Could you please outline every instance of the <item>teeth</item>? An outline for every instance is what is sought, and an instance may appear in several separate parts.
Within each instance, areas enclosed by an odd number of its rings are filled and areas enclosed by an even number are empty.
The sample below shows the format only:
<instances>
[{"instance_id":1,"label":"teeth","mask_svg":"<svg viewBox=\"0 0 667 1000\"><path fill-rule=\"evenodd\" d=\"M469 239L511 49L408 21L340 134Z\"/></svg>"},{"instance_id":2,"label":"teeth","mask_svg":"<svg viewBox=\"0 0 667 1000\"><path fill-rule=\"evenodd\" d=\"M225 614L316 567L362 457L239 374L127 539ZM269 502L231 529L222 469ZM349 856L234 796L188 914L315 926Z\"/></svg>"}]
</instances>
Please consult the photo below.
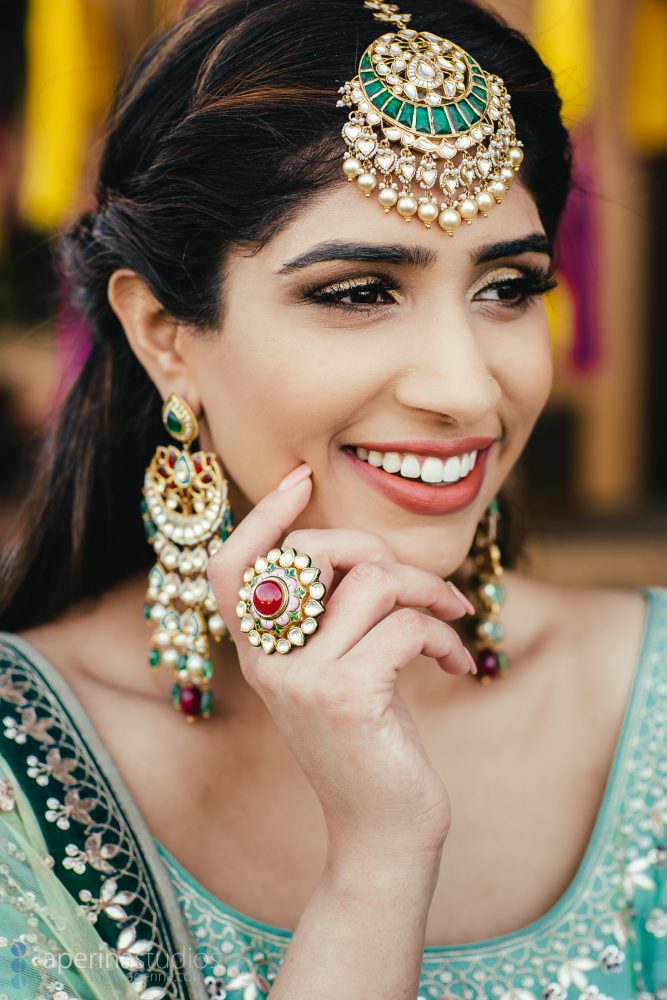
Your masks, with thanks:
<instances>
[{"instance_id":1,"label":"teeth","mask_svg":"<svg viewBox=\"0 0 667 1000\"><path fill-rule=\"evenodd\" d=\"M370 451L362 447L355 448L358 457L376 468L380 468L389 473L396 474L412 480L419 479L428 484L453 483L468 475L476 465L477 450L458 456L451 456L445 461L435 457L423 457L412 454L402 455L396 452L383 453L376 451Z\"/></svg>"},{"instance_id":2,"label":"teeth","mask_svg":"<svg viewBox=\"0 0 667 1000\"><path fill-rule=\"evenodd\" d=\"M419 461L416 456L408 454L403 459L400 469L400 473L403 477L413 479L420 478L420 466Z\"/></svg>"}]
</instances>

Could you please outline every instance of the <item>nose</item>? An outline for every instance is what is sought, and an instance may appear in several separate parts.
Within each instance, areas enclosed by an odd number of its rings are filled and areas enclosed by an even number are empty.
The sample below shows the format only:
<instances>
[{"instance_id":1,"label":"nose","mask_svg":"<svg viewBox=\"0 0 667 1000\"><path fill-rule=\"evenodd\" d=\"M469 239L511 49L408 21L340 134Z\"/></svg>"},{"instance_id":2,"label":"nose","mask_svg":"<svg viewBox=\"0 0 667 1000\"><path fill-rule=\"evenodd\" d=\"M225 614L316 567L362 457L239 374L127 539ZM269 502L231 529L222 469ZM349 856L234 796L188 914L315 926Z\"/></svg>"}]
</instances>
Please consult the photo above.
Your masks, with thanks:
<instances>
[{"instance_id":1,"label":"nose","mask_svg":"<svg viewBox=\"0 0 667 1000\"><path fill-rule=\"evenodd\" d=\"M399 377L396 381L394 390L397 401L407 408L437 413L460 427L473 427L481 424L485 416L498 405L502 390L489 368L479 339L465 317L460 312L443 320L440 316L427 323L421 323L409 342Z\"/></svg>"}]
</instances>

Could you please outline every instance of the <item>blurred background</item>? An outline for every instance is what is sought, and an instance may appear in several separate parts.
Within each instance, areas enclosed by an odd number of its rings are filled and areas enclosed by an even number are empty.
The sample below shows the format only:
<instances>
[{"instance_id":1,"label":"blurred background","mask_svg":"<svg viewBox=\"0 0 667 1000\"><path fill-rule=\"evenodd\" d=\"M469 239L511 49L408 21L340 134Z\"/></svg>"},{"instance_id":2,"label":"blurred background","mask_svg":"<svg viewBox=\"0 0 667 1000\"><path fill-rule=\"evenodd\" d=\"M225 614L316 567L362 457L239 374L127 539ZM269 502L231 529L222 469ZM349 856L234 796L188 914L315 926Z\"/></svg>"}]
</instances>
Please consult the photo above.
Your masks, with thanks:
<instances>
[{"instance_id":1,"label":"blurred background","mask_svg":"<svg viewBox=\"0 0 667 1000\"><path fill-rule=\"evenodd\" d=\"M577 184L561 227L559 287L547 297L556 374L554 390L516 473L532 528L526 560L528 570L547 579L624 585L667 584L667 467L664 430L667 426L667 326L661 288L667 276L667 0L486 0L512 24L527 33L553 71L565 104L564 116L575 144ZM118 77L148 36L177 19L184 0L2 0L0 7L0 420L4 452L0 465L0 547L25 491L37 441L86 352L85 328L61 306L51 260L53 235L78 211L90 205L103 118Z\"/></svg>"}]
</instances>

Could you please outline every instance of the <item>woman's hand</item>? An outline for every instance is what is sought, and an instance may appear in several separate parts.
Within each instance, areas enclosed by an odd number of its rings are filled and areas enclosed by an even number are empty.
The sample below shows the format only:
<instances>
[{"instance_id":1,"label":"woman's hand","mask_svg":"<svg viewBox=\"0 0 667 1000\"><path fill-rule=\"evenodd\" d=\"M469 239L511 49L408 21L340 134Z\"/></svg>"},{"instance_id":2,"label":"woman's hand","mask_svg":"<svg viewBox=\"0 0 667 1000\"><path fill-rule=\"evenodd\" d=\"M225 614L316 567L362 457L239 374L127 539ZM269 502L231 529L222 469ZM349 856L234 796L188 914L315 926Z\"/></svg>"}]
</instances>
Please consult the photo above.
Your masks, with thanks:
<instances>
[{"instance_id":1,"label":"woman's hand","mask_svg":"<svg viewBox=\"0 0 667 1000\"><path fill-rule=\"evenodd\" d=\"M330 857L369 859L381 852L389 863L439 855L450 825L450 805L447 790L426 755L413 720L396 689L396 674L420 653L434 658L445 672L465 675L471 668L471 660L455 630L444 620L459 618L467 611L457 593L437 575L398 561L385 541L372 533L338 529L302 529L283 535L309 501L312 487L308 466L302 467L307 477L286 489L269 492L233 532L209 563L209 577L221 612L233 635L243 676L263 700L319 798L328 825ZM272 547L289 547L309 555L325 586L325 612L307 645L282 655L251 646L235 612L244 571Z\"/></svg>"}]
</instances>

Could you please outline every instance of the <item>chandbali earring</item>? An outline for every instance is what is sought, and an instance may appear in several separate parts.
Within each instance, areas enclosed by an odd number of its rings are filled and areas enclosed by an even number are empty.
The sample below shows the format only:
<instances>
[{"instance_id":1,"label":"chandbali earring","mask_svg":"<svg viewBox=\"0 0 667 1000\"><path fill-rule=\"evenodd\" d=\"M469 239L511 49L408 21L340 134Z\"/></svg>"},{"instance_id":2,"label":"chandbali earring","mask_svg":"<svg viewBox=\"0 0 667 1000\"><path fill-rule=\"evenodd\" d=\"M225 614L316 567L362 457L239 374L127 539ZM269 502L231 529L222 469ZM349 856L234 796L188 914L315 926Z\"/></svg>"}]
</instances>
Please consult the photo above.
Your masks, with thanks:
<instances>
[{"instance_id":1,"label":"chandbali earring","mask_svg":"<svg viewBox=\"0 0 667 1000\"><path fill-rule=\"evenodd\" d=\"M190 446L199 433L197 420L188 403L172 393L163 405L162 420L167 431L183 448L171 444L158 446L145 473L141 508L146 536L156 555L156 561L148 576L145 616L154 629L149 661L153 669L164 663L171 671L173 679L171 699L175 708L182 711L190 723L198 717L210 718L214 695L210 689L213 672L209 651L209 633L218 642L225 634L231 641L231 635L221 615L206 575L208 561L233 531L233 517L228 498L228 484L215 454L199 451L190 453Z\"/></svg>"},{"instance_id":2,"label":"chandbali earring","mask_svg":"<svg viewBox=\"0 0 667 1000\"><path fill-rule=\"evenodd\" d=\"M495 496L478 526L470 553L474 563L470 595L476 610L472 623L477 644L475 659L478 668L477 679L487 686L493 679L505 673L509 666L506 654L502 648L504 637L504 627L499 618L505 599L505 589L502 580L504 570L501 561L501 552L497 541L500 512L498 500Z\"/></svg>"}]
</instances>

